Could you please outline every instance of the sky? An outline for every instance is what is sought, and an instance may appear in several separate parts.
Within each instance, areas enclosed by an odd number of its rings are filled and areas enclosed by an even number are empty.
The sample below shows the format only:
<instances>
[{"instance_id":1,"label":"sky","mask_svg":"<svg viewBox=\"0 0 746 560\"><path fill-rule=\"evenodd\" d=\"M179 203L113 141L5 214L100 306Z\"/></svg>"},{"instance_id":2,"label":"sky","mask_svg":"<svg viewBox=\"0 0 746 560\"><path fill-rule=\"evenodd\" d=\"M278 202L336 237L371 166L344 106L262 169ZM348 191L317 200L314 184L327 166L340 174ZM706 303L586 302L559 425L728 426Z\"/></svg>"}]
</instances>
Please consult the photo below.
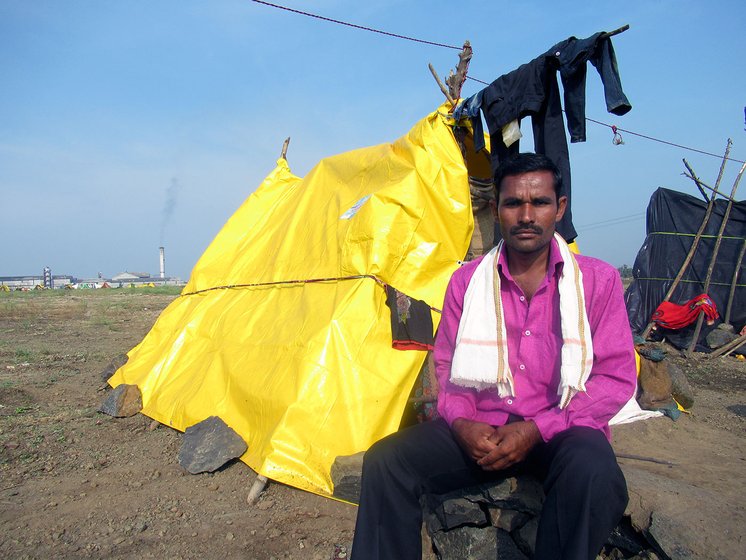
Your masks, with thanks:
<instances>
[{"instance_id":1,"label":"sky","mask_svg":"<svg viewBox=\"0 0 746 560\"><path fill-rule=\"evenodd\" d=\"M166 274L188 280L191 269L225 222L274 167L286 137L291 137L288 160L294 174L303 176L322 158L362 147L396 140L444 100L426 65L431 62L442 78L459 62L456 50L397 39L317 20L245 0L128 0L0 0L0 276L41 274L42 267L81 278L110 277L124 271L159 273L158 246L166 246ZM613 39L624 89L634 109L622 117L607 114L599 76L589 67L586 116L644 135L722 155L728 138L733 139L732 158L746 161L744 113L746 102L746 2L734 1L634 0L622 3L524 0L479 2L407 1L277 0L285 6L389 32L456 46L469 39L475 51L468 74L487 83L529 61L568 36L583 37L629 24L631 29ZM692 182L682 175L685 157L703 181L714 185L721 159L622 133L624 144L614 145L609 127L587 123L587 142L569 145L573 182L573 214L581 251L619 266L632 263L645 238L645 210L655 188L665 187L700 196ZM729 192L741 164L729 161L722 184ZM462 96L476 94L484 85L467 80Z\"/></svg>"}]
</instances>

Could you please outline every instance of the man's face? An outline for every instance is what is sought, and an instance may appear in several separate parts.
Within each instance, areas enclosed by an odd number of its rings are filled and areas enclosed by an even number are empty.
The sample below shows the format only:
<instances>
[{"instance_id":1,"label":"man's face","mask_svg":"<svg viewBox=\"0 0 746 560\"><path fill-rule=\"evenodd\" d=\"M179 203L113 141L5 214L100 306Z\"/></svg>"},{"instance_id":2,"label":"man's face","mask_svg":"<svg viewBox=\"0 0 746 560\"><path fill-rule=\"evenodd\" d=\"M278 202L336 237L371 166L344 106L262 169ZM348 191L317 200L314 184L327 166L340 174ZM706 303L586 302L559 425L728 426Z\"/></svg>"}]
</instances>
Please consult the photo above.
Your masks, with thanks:
<instances>
[{"instance_id":1,"label":"man's face","mask_svg":"<svg viewBox=\"0 0 746 560\"><path fill-rule=\"evenodd\" d=\"M555 225L563 216L567 201L565 196L560 197L558 202L554 189L552 172L547 171L536 171L503 178L497 204L497 216L502 236L507 247L516 253L529 254L539 252L545 249L552 239L555 229Z\"/></svg>"}]
</instances>

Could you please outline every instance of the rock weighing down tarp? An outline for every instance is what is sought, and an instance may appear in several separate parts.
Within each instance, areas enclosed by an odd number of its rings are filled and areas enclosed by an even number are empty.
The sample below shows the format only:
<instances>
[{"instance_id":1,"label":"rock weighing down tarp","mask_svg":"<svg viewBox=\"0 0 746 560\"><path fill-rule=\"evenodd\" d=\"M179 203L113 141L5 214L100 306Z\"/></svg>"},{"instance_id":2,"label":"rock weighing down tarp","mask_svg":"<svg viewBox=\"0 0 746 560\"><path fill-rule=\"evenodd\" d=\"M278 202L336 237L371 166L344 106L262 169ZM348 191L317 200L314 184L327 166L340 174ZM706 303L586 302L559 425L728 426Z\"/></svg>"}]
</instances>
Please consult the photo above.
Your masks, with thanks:
<instances>
[{"instance_id":1,"label":"rock weighing down tarp","mask_svg":"<svg viewBox=\"0 0 746 560\"><path fill-rule=\"evenodd\" d=\"M245 440L249 449L240 459L263 476L326 496L333 492L329 471L336 456L357 453L397 428L411 388L425 357L425 351L393 351L385 288L371 277L340 279L368 274L436 308L441 306L448 279L468 250L473 224L466 167L443 110L422 120L405 136L395 142L354 151L322 160L304 179L293 175L284 159L228 221L196 265L183 294L164 311L144 340L129 353L129 361L110 378L110 385L136 384L142 392L144 414L181 431L210 416L219 416ZM435 327L440 315L433 313Z\"/></svg>"}]
</instances>

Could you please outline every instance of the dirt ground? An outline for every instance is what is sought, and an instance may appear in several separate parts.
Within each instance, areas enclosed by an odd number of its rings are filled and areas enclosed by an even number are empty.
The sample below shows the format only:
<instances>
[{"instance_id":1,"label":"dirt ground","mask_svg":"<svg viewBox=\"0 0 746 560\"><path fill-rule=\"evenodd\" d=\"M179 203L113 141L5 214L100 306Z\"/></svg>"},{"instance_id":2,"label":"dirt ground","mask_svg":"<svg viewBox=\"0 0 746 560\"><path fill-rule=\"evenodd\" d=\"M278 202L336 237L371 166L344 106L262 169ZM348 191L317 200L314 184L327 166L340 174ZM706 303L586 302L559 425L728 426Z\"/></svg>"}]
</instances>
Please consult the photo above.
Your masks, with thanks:
<instances>
[{"instance_id":1,"label":"dirt ground","mask_svg":"<svg viewBox=\"0 0 746 560\"><path fill-rule=\"evenodd\" d=\"M176 462L182 435L141 415L118 420L96 412L107 394L102 372L112 359L136 345L175 295L151 290L104 290L85 292L0 293L0 558L45 558L283 559L343 559L350 548L356 507L271 482L256 506L245 502L256 473L238 461L213 474L187 475ZM675 464L671 465L636 459L619 459L626 464L687 483L707 491L734 508L735 520L743 519L746 490L746 363L731 357L710 361L672 357L682 366L696 392L696 402L691 413L674 422L666 418L621 427L614 433L617 452ZM704 520L702 532L717 531L717 520Z\"/></svg>"}]
</instances>

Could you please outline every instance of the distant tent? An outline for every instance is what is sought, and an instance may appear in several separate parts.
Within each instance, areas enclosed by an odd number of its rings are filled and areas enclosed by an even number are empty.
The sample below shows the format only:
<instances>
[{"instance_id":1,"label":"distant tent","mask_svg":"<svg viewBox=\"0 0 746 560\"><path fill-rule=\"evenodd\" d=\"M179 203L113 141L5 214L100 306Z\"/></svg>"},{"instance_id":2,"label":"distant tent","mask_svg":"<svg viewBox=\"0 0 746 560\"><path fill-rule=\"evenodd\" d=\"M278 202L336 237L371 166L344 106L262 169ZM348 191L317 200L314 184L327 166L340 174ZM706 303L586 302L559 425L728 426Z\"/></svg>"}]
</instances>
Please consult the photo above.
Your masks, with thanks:
<instances>
[{"instance_id":1,"label":"distant tent","mask_svg":"<svg viewBox=\"0 0 746 560\"><path fill-rule=\"evenodd\" d=\"M136 384L142 392L143 413L180 431L216 414L247 441L248 451L240 458L263 476L327 496L333 492L329 471L337 456L358 453L397 428L411 389L427 352L393 350L390 318L384 283L439 309L450 276L467 253L474 224L465 161L443 111L431 113L400 140L323 159L304 179L293 175L284 159L228 221L198 262L182 295L165 310L144 340L129 353L129 360L108 382ZM482 154L489 180L488 154ZM440 314L431 313L435 327Z\"/></svg>"},{"instance_id":2,"label":"distant tent","mask_svg":"<svg viewBox=\"0 0 746 560\"><path fill-rule=\"evenodd\" d=\"M704 217L707 204L702 200L686 194L659 187L653 194L647 208L647 236L637 256L633 269L633 281L626 293L626 301L631 327L637 333L642 332L671 285L685 259ZM715 303L721 317L713 326L704 326L699 341L703 341L706 335L720 323L725 314L737 259L746 239L746 201L733 204L720 247L708 294ZM723 220L727 200L716 200L713 211L693 259L671 299L673 303L681 304L702 293L717 234ZM746 279L743 275L746 261L741 263L733 301L730 322L738 332L746 323ZM680 348L688 347L693 335L694 324L677 331L659 330L666 340Z\"/></svg>"}]
</instances>

